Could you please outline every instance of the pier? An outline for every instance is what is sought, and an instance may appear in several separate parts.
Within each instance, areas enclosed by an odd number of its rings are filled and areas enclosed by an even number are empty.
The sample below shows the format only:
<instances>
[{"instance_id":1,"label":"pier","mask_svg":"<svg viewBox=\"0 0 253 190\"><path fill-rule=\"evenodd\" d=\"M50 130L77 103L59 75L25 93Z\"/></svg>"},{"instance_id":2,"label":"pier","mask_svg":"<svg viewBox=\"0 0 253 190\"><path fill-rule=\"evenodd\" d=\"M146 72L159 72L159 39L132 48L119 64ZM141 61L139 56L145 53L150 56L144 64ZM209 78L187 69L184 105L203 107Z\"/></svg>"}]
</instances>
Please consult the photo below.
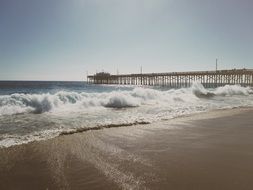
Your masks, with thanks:
<instances>
[{"instance_id":1,"label":"pier","mask_svg":"<svg viewBox=\"0 0 253 190\"><path fill-rule=\"evenodd\" d=\"M102 72L87 76L87 82L91 84L104 84L127 85L139 85L160 86L166 86L174 88L189 87L194 81L198 81L202 83L204 87L208 88L221 86L228 85L235 85L235 84L243 86L253 86L253 69L233 69L231 70L226 70L204 71L177 72L157 73L150 73L128 74L122 74L112 75L109 73Z\"/></svg>"}]
</instances>

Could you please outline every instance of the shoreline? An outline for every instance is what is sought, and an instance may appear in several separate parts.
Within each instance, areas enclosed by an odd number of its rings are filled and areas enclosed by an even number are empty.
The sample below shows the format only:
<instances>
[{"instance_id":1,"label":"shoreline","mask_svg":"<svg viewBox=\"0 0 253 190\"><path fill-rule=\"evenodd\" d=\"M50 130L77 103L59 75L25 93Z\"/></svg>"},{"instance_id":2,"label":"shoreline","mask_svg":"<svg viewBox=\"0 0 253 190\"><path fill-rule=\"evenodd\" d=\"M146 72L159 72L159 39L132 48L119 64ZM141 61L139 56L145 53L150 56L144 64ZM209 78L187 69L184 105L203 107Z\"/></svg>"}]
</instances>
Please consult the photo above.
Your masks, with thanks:
<instances>
[{"instance_id":1,"label":"shoreline","mask_svg":"<svg viewBox=\"0 0 253 190\"><path fill-rule=\"evenodd\" d=\"M253 108L236 108L228 110L218 110L190 115L150 124L124 127L105 128L101 130L94 130L68 135L59 136L48 140L36 141L26 144L18 145L0 149L0 189L7 189L109 189L192 189L251 189L253 173L253 144L252 140L253 134Z\"/></svg>"},{"instance_id":2,"label":"shoreline","mask_svg":"<svg viewBox=\"0 0 253 190\"><path fill-rule=\"evenodd\" d=\"M206 111L193 113L174 117L173 118L165 119L160 120L153 122L142 121L133 123L118 124L98 125L97 127L77 128L72 130L60 132L58 135L48 138L43 138L39 140L34 140L16 144L5 146L0 146L0 150L2 149L9 148L15 146L21 146L27 144L34 143L42 141L46 141L63 136L76 134L79 133L85 133L85 132L101 130L113 128L130 127L134 126L153 125L158 125L167 122L171 123L180 121L185 119L187 120L188 118L195 119L207 118L214 117L220 117L228 115L240 113L242 111L249 111L253 110L253 107L237 107L233 108L227 108L217 109ZM219 114L221 115L216 115Z\"/></svg>"}]
</instances>

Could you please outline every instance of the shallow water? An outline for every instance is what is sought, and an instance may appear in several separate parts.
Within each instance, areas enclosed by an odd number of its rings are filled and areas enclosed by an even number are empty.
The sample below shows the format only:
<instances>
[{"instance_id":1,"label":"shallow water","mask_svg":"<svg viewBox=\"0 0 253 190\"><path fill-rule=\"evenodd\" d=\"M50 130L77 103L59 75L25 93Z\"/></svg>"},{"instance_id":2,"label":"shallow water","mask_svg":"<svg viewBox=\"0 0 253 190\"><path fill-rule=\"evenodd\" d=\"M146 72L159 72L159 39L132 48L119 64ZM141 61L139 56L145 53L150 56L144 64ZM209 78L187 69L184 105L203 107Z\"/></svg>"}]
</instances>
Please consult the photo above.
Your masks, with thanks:
<instances>
[{"instance_id":1,"label":"shallow water","mask_svg":"<svg viewBox=\"0 0 253 190\"><path fill-rule=\"evenodd\" d=\"M213 111L208 113L196 114L189 117L183 117L167 121L157 122L153 124L132 126L79 133L59 137L48 140L7 148L0 148L0 189L18 189L22 190L45 189L126 189L169 189L178 190L187 189L191 190L202 189L208 190L219 189L243 189L251 190L253 185L252 177L253 169L253 157L252 150L253 146L252 109L240 109Z\"/></svg>"}]
</instances>

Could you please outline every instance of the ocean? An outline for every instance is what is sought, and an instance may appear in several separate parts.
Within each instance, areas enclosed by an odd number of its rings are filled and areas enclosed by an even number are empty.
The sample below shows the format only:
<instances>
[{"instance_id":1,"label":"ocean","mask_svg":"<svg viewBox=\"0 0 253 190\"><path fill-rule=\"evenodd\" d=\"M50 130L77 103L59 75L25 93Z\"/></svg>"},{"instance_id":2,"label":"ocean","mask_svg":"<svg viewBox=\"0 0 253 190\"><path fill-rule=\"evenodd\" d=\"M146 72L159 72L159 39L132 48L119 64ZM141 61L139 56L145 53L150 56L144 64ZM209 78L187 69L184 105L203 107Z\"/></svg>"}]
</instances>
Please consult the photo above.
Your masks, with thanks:
<instances>
[{"instance_id":1,"label":"ocean","mask_svg":"<svg viewBox=\"0 0 253 190\"><path fill-rule=\"evenodd\" d=\"M95 129L101 129L107 127L116 127L157 122L191 114L220 109L230 109L238 107L253 107L253 89L249 87L243 87L235 85L206 89L198 82L194 82L190 88L171 89L164 87L154 87L99 85L88 84L84 82L55 82L27 81L0 81L0 147L7 147L28 142L49 139L64 134L72 133Z\"/></svg>"}]
</instances>

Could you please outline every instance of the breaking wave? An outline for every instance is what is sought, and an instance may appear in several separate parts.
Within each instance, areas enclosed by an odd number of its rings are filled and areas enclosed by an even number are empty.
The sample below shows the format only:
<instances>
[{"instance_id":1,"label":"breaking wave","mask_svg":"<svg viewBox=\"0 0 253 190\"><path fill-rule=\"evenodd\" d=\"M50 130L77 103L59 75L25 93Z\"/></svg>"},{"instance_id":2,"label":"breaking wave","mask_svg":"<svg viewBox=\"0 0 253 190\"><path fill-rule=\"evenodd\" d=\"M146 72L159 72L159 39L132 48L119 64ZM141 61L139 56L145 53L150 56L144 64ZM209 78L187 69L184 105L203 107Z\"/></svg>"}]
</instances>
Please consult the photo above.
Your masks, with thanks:
<instances>
[{"instance_id":1,"label":"breaking wave","mask_svg":"<svg viewBox=\"0 0 253 190\"><path fill-rule=\"evenodd\" d=\"M38 114L46 112L69 111L80 111L89 108L120 108L139 107L143 105L162 105L166 104L169 105L174 103L172 102L191 102L196 101L201 98L211 98L214 96L228 96L241 95L246 96L253 94L253 90L249 87L243 87L236 85L229 85L210 90L211 89L205 89L202 84L198 82L194 82L190 88L174 89L163 91L146 88L135 88L131 90L125 90L102 93L70 92L62 91L52 94L48 93L42 94L20 94L4 95L0 96L0 115L8 115L24 113L33 113Z\"/></svg>"},{"instance_id":2,"label":"breaking wave","mask_svg":"<svg viewBox=\"0 0 253 190\"><path fill-rule=\"evenodd\" d=\"M217 109L229 109L237 107L246 107L253 106L253 89L249 87L244 87L236 85L220 87L213 89L206 89L200 82L194 82L190 88L172 89L162 89L142 88L138 87L134 88L113 88L107 92L99 86L92 87L93 92L85 88L81 91L60 91L52 93L35 94L18 93L7 95L0 95L0 147L7 147L20 144L52 138L61 135L65 135L92 130L98 130L106 128L128 126L152 123L157 121L166 120L173 118L195 113L204 112Z\"/></svg>"}]
</instances>

